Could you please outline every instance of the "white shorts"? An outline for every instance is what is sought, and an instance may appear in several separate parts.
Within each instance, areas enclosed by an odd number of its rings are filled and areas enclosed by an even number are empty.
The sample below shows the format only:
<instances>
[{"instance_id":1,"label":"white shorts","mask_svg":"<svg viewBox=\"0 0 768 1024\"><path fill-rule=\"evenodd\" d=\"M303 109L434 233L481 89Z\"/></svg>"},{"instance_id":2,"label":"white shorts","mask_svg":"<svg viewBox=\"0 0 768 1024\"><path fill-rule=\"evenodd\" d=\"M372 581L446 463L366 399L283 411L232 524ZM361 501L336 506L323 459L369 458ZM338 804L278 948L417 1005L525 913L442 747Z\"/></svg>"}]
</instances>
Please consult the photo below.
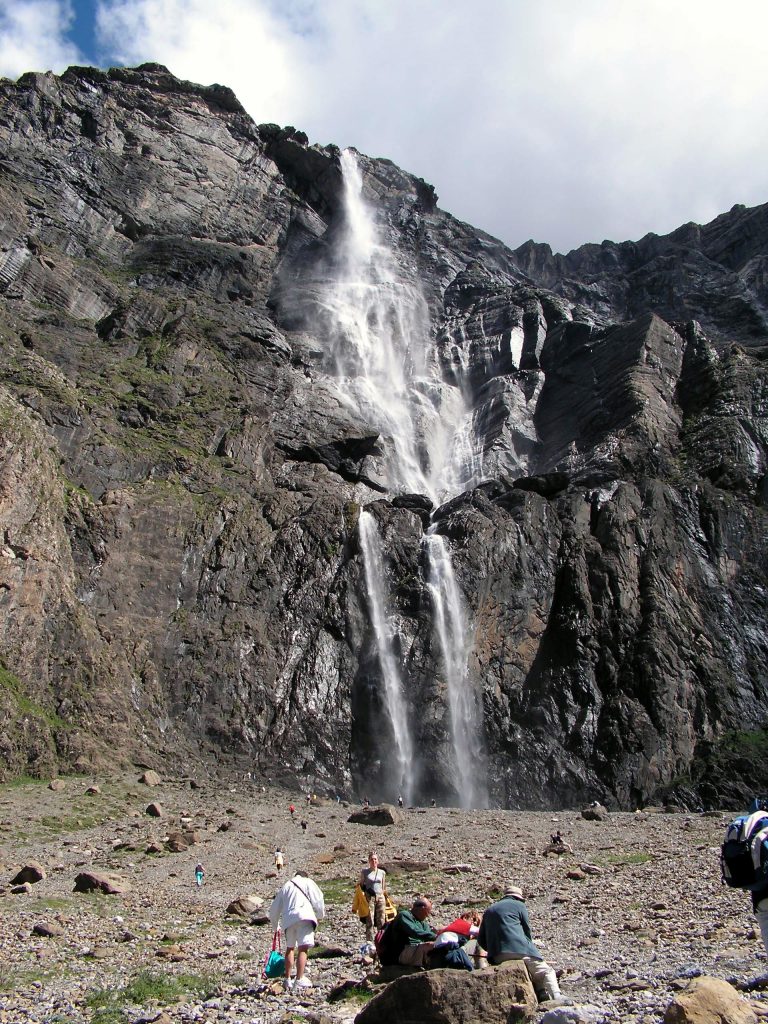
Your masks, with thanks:
<instances>
[{"instance_id":1,"label":"white shorts","mask_svg":"<svg viewBox=\"0 0 768 1024\"><path fill-rule=\"evenodd\" d=\"M302 946L311 947L315 944L313 923L308 921L301 921L286 928L284 934L286 949L290 949L296 946Z\"/></svg>"}]
</instances>

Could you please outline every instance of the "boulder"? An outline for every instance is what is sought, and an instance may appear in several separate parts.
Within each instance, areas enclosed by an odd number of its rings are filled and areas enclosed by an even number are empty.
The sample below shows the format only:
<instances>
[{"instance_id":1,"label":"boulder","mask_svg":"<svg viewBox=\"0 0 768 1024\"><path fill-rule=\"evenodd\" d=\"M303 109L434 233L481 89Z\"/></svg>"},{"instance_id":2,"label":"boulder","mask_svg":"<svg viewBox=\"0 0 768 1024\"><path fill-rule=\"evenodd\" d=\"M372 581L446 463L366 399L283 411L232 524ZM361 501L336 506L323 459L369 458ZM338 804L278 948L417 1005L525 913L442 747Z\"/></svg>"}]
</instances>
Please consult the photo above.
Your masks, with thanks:
<instances>
[{"instance_id":1,"label":"boulder","mask_svg":"<svg viewBox=\"0 0 768 1024\"><path fill-rule=\"evenodd\" d=\"M97 784L93 784L86 789L85 792L86 795L101 795L101 790Z\"/></svg>"},{"instance_id":2,"label":"boulder","mask_svg":"<svg viewBox=\"0 0 768 1024\"><path fill-rule=\"evenodd\" d=\"M469 972L450 970L434 970L398 978L372 999L355 1018L356 1024L390 1024L393 1020L401 1024L507 1024L534 1018L538 1003L525 966L519 961L511 961L498 967Z\"/></svg>"},{"instance_id":3,"label":"boulder","mask_svg":"<svg viewBox=\"0 0 768 1024\"><path fill-rule=\"evenodd\" d=\"M394 807L388 804L383 804L376 807L364 808L354 812L348 817L348 822L352 823L376 826L384 826L396 824L398 820L398 817Z\"/></svg>"},{"instance_id":4,"label":"boulder","mask_svg":"<svg viewBox=\"0 0 768 1024\"><path fill-rule=\"evenodd\" d=\"M191 844L185 833L175 832L169 835L164 847L171 852L184 852Z\"/></svg>"},{"instance_id":5,"label":"boulder","mask_svg":"<svg viewBox=\"0 0 768 1024\"><path fill-rule=\"evenodd\" d=\"M668 1005L663 1018L664 1024L755 1024L757 1017L748 1004L730 984L722 980L707 976L702 976L692 980Z\"/></svg>"},{"instance_id":6,"label":"boulder","mask_svg":"<svg viewBox=\"0 0 768 1024\"><path fill-rule=\"evenodd\" d=\"M144 772L139 779L138 782L148 786L153 787L161 784L161 779L157 772L151 769Z\"/></svg>"},{"instance_id":7,"label":"boulder","mask_svg":"<svg viewBox=\"0 0 768 1024\"><path fill-rule=\"evenodd\" d=\"M29 861L11 880L11 885L20 885L26 883L36 883L46 878L46 873L42 865L34 861Z\"/></svg>"},{"instance_id":8,"label":"boulder","mask_svg":"<svg viewBox=\"0 0 768 1024\"><path fill-rule=\"evenodd\" d=\"M119 895L130 891L130 885L125 880L114 874L109 874L86 871L78 874L75 879L74 892L90 892L99 891L105 894L111 895L115 894Z\"/></svg>"},{"instance_id":9,"label":"boulder","mask_svg":"<svg viewBox=\"0 0 768 1024\"><path fill-rule=\"evenodd\" d=\"M249 918L263 907L264 901L262 898L252 895L244 895L230 902L225 911L227 915L237 916Z\"/></svg>"},{"instance_id":10,"label":"boulder","mask_svg":"<svg viewBox=\"0 0 768 1024\"><path fill-rule=\"evenodd\" d=\"M34 925L32 929L33 934L43 937L56 937L64 934L64 928L56 922L39 922Z\"/></svg>"},{"instance_id":11,"label":"boulder","mask_svg":"<svg viewBox=\"0 0 768 1024\"><path fill-rule=\"evenodd\" d=\"M156 802L152 802L147 806L146 810L146 814L150 816L157 817L163 817L163 812L162 808L160 804Z\"/></svg>"},{"instance_id":12,"label":"boulder","mask_svg":"<svg viewBox=\"0 0 768 1024\"><path fill-rule=\"evenodd\" d=\"M65 789L65 783L61 779L55 778L57 779L53 779L49 782L48 789L54 791L59 791Z\"/></svg>"},{"instance_id":13,"label":"boulder","mask_svg":"<svg viewBox=\"0 0 768 1024\"><path fill-rule=\"evenodd\" d=\"M589 806L582 809L581 815L584 820L595 821L603 821L607 819L609 812L604 806L598 803L594 803Z\"/></svg>"}]
</instances>

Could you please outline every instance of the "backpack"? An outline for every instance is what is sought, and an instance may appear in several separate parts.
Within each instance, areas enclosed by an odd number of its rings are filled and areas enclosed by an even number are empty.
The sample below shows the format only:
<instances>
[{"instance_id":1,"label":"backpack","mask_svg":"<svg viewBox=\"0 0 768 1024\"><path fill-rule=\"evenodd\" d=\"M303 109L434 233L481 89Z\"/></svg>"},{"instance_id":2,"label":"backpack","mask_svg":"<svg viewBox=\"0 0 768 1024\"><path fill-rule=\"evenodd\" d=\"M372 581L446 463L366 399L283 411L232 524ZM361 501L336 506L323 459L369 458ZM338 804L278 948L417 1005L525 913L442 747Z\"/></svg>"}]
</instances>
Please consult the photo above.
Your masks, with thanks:
<instances>
[{"instance_id":1,"label":"backpack","mask_svg":"<svg viewBox=\"0 0 768 1024\"><path fill-rule=\"evenodd\" d=\"M758 810L753 813L736 818L727 828L725 839L721 848L721 865L723 882L730 887L755 891L768 884L768 814L763 810Z\"/></svg>"},{"instance_id":2,"label":"backpack","mask_svg":"<svg viewBox=\"0 0 768 1024\"><path fill-rule=\"evenodd\" d=\"M388 922L375 934L374 941L377 957L382 965L392 965L397 963L399 955L402 949L402 942L398 947L396 931L392 926L393 922Z\"/></svg>"}]
</instances>

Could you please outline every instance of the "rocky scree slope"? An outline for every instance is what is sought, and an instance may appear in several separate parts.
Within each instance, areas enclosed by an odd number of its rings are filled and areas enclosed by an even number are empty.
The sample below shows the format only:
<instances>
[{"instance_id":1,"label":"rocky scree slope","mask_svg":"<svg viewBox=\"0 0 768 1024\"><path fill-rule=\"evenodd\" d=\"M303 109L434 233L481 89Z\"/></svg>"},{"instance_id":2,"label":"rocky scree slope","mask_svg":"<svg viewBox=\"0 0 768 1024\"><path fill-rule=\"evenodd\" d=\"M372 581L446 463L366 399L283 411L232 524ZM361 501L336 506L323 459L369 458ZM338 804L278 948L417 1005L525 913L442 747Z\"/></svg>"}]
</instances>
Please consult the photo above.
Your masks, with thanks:
<instances>
[{"instance_id":1,"label":"rocky scree slope","mask_svg":"<svg viewBox=\"0 0 768 1024\"><path fill-rule=\"evenodd\" d=\"M444 690L420 541L428 513L448 540L472 628L469 679L482 693L491 798L512 807L562 806L592 797L626 808L661 796L694 805L739 800L764 779L766 658L766 208L733 210L711 224L620 245L586 246L563 258L530 243L515 251L439 210L433 188L384 160L359 157L365 192L403 276L421 282L444 378L468 390L483 451L484 482L433 511L422 497L388 494L381 469L390 443L340 395L312 292L332 263L343 216L339 151L309 144L301 132L252 122L229 89L181 82L157 64L134 69L76 69L0 82L0 529L0 744L3 774L41 774L78 763L212 757L330 789L386 796L387 733L357 529L360 507L369 506L386 541L386 570L422 765L416 795L454 799Z\"/></svg>"}]
</instances>

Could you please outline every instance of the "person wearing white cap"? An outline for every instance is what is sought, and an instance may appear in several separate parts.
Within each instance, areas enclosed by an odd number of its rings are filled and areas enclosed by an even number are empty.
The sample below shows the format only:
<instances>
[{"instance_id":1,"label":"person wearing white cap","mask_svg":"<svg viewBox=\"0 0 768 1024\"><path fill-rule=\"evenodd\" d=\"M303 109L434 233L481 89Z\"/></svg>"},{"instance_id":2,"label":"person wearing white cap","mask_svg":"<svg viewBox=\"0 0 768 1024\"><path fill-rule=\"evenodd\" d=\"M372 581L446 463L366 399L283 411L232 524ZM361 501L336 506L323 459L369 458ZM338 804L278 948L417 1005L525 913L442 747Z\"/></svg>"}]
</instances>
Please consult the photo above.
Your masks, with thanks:
<instances>
[{"instance_id":1,"label":"person wearing white cap","mask_svg":"<svg viewBox=\"0 0 768 1024\"><path fill-rule=\"evenodd\" d=\"M539 1001L562 998L555 971L542 957L540 952L533 942L528 914L521 889L512 882L505 882L502 898L487 909L484 914L477 939L479 945L487 951L489 963L495 965L510 960L518 959L524 961Z\"/></svg>"}]
</instances>

